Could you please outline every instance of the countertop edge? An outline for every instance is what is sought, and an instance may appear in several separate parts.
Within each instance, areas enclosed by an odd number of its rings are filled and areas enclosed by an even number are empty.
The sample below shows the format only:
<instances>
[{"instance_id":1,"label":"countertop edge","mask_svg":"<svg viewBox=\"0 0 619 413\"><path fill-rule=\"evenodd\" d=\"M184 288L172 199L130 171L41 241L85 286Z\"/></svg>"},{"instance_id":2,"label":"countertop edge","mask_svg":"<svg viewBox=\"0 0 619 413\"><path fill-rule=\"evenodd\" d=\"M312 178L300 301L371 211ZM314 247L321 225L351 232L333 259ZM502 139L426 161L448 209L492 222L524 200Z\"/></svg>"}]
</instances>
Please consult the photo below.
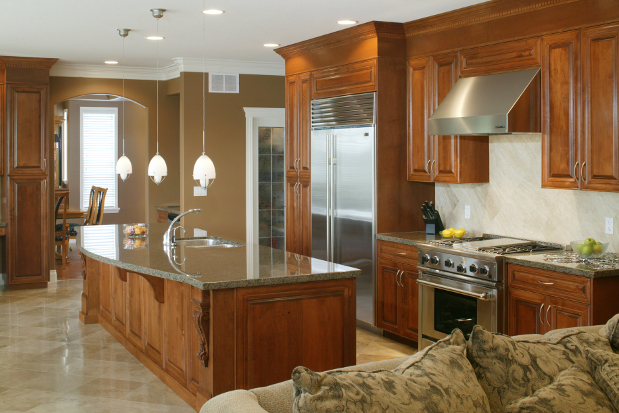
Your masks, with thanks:
<instances>
[{"instance_id":1,"label":"countertop edge","mask_svg":"<svg viewBox=\"0 0 619 413\"><path fill-rule=\"evenodd\" d=\"M166 212L171 213L180 214L180 209L174 209L167 206L155 206L156 211L157 210Z\"/></svg>"},{"instance_id":2,"label":"countertop edge","mask_svg":"<svg viewBox=\"0 0 619 413\"><path fill-rule=\"evenodd\" d=\"M525 257L518 257L514 256L512 257L505 257L504 262L508 264L516 264L528 267L541 269L579 276L593 279L598 278L606 278L619 276L619 269L601 270L587 270L568 267L548 262L541 262L529 260Z\"/></svg>"},{"instance_id":3,"label":"countertop edge","mask_svg":"<svg viewBox=\"0 0 619 413\"><path fill-rule=\"evenodd\" d=\"M408 239L392 236L387 233L385 234L377 234L376 237L377 240L381 240L385 241L398 243L413 246L417 246L417 245L419 241Z\"/></svg>"}]
</instances>

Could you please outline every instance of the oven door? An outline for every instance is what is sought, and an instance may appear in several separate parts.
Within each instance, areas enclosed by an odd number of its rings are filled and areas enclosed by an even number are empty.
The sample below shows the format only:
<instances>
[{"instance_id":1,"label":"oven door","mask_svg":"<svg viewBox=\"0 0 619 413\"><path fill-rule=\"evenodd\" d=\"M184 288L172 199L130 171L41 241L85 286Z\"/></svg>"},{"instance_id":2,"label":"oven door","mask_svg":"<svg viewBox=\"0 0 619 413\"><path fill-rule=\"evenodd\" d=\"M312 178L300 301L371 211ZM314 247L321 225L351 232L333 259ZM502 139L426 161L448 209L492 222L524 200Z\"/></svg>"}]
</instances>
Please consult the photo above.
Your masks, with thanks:
<instances>
[{"instance_id":1,"label":"oven door","mask_svg":"<svg viewBox=\"0 0 619 413\"><path fill-rule=\"evenodd\" d=\"M464 333L467 340L475 325L479 325L490 331L498 332L499 305L502 288L486 286L469 282L469 281L435 273L428 273L420 271L418 280L419 288L419 325L420 337L418 344L420 350L450 334L454 328L459 328Z\"/></svg>"}]
</instances>

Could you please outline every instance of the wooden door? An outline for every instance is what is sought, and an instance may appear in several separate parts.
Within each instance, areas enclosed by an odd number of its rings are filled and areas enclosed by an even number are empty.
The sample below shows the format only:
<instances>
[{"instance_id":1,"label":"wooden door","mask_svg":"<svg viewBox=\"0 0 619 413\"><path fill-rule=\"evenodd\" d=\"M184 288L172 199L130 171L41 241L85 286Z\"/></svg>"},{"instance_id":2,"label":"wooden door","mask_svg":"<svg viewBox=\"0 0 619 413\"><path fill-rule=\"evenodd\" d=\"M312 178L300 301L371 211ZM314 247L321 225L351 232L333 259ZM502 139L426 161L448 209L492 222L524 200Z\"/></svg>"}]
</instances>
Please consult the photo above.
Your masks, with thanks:
<instances>
[{"instance_id":1,"label":"wooden door","mask_svg":"<svg viewBox=\"0 0 619 413\"><path fill-rule=\"evenodd\" d=\"M457 135L433 135L432 138L433 145L432 150L432 158L430 167L433 180L437 182L458 183L458 156L459 158L458 148L459 140ZM437 108L456 82L458 78L458 53L449 53L432 57L432 112Z\"/></svg>"},{"instance_id":2,"label":"wooden door","mask_svg":"<svg viewBox=\"0 0 619 413\"><path fill-rule=\"evenodd\" d=\"M286 76L285 91L285 152L286 172L298 174L299 142L298 136L299 94L299 81L297 75Z\"/></svg>"},{"instance_id":3,"label":"wooden door","mask_svg":"<svg viewBox=\"0 0 619 413\"><path fill-rule=\"evenodd\" d=\"M546 330L544 318L545 295L517 288L510 287L508 301L508 333L510 336L526 334L543 334Z\"/></svg>"},{"instance_id":4,"label":"wooden door","mask_svg":"<svg viewBox=\"0 0 619 413\"><path fill-rule=\"evenodd\" d=\"M581 150L581 181L582 189L602 191L619 191L619 114L616 110L619 106L619 24L584 29L582 33L582 59L583 87L582 91L583 111L583 130Z\"/></svg>"},{"instance_id":5,"label":"wooden door","mask_svg":"<svg viewBox=\"0 0 619 413\"><path fill-rule=\"evenodd\" d=\"M298 210L297 233L300 233L299 240L299 244L297 249L300 254L310 257L311 255L311 184L310 179L300 179L298 189L299 198L298 201Z\"/></svg>"},{"instance_id":6,"label":"wooden door","mask_svg":"<svg viewBox=\"0 0 619 413\"><path fill-rule=\"evenodd\" d=\"M418 275L418 271L415 265L402 264L401 269L403 272L401 280L404 287L402 287L402 298L401 302L402 312L401 335L416 341L418 340L418 286L417 281Z\"/></svg>"},{"instance_id":7,"label":"wooden door","mask_svg":"<svg viewBox=\"0 0 619 413\"><path fill-rule=\"evenodd\" d=\"M48 236L47 179L43 176L17 176L10 178L7 197L8 207L8 217L10 221L6 241L7 247L7 269L9 285L20 284L45 283L49 281Z\"/></svg>"},{"instance_id":8,"label":"wooden door","mask_svg":"<svg viewBox=\"0 0 619 413\"><path fill-rule=\"evenodd\" d=\"M395 262L379 259L377 267L377 327L381 328L396 334L400 334L399 327L401 323L401 312L400 297L401 295L399 283L400 268Z\"/></svg>"},{"instance_id":9,"label":"wooden door","mask_svg":"<svg viewBox=\"0 0 619 413\"><path fill-rule=\"evenodd\" d=\"M558 298L548 297L546 301L547 309L543 311L547 313L547 329L548 331L561 328L572 328L576 327L589 326L589 306L565 300L557 299Z\"/></svg>"},{"instance_id":10,"label":"wooden door","mask_svg":"<svg viewBox=\"0 0 619 413\"><path fill-rule=\"evenodd\" d=\"M407 114L407 165L408 181L430 182L432 178L429 164L432 159L431 141L428 132L428 119L430 115L432 99L431 94L431 58L421 58L408 61L407 74L408 103Z\"/></svg>"},{"instance_id":11,"label":"wooden door","mask_svg":"<svg viewBox=\"0 0 619 413\"><path fill-rule=\"evenodd\" d=\"M578 189L580 185L580 168L579 151L580 129L579 91L580 31L571 31L542 37L542 188Z\"/></svg>"},{"instance_id":12,"label":"wooden door","mask_svg":"<svg viewBox=\"0 0 619 413\"><path fill-rule=\"evenodd\" d=\"M311 101L312 97L311 92L310 73L298 74L298 82L299 86L298 95L298 113L297 136L298 151L297 155L299 160L297 166L299 170L299 174L301 178L310 179L311 155Z\"/></svg>"},{"instance_id":13,"label":"wooden door","mask_svg":"<svg viewBox=\"0 0 619 413\"><path fill-rule=\"evenodd\" d=\"M300 185L298 179L292 179L288 177L286 179L286 203L285 207L286 221L286 251L294 253L302 253L299 247L301 243L301 232L298 224L299 222L299 215L300 203L298 186Z\"/></svg>"}]
</instances>

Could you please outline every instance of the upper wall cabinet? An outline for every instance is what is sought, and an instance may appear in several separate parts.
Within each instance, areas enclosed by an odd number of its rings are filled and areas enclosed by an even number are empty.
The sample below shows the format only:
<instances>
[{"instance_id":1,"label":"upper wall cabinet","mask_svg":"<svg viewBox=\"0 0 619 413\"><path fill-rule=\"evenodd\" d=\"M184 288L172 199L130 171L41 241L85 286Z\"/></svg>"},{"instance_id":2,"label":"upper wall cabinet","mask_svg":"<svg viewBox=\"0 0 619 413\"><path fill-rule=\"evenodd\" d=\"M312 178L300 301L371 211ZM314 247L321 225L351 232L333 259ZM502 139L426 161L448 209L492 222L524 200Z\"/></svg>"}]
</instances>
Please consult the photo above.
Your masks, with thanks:
<instances>
[{"instance_id":1,"label":"upper wall cabinet","mask_svg":"<svg viewBox=\"0 0 619 413\"><path fill-rule=\"evenodd\" d=\"M475 136L462 137L453 135L443 136L428 136L428 119L458 80L458 53L449 53L427 58L413 59L408 62L407 86L408 90L408 169L407 173L409 181L425 182L470 183L488 182L489 176L488 138Z\"/></svg>"},{"instance_id":2,"label":"upper wall cabinet","mask_svg":"<svg viewBox=\"0 0 619 413\"><path fill-rule=\"evenodd\" d=\"M540 66L540 38L526 39L487 46L460 51L460 77L466 77L477 76L521 70Z\"/></svg>"},{"instance_id":3,"label":"upper wall cabinet","mask_svg":"<svg viewBox=\"0 0 619 413\"><path fill-rule=\"evenodd\" d=\"M310 73L304 73L302 74L286 76L285 100L286 112L286 170L287 176L291 177L295 176L309 178L310 164L310 131L311 127L310 110L311 101L310 80Z\"/></svg>"},{"instance_id":4,"label":"upper wall cabinet","mask_svg":"<svg viewBox=\"0 0 619 413\"><path fill-rule=\"evenodd\" d=\"M336 96L369 92L376 91L376 59L372 59L365 61L352 63L330 68L314 71L312 74L312 99L318 99Z\"/></svg>"}]
</instances>

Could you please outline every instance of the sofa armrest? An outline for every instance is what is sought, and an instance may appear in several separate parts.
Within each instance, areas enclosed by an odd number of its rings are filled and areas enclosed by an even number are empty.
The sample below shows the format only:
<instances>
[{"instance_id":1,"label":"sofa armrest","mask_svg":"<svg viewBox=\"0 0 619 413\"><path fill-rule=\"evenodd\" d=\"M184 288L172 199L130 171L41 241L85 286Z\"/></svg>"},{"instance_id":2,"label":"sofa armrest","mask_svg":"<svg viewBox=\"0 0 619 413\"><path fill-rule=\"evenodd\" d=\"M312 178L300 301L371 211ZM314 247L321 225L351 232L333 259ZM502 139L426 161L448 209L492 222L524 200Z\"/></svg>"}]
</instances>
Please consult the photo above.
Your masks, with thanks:
<instances>
[{"instance_id":1,"label":"sofa armrest","mask_svg":"<svg viewBox=\"0 0 619 413\"><path fill-rule=\"evenodd\" d=\"M261 407L255 394L246 390L234 390L219 395L211 399L201 407L200 413L269 413Z\"/></svg>"}]
</instances>

